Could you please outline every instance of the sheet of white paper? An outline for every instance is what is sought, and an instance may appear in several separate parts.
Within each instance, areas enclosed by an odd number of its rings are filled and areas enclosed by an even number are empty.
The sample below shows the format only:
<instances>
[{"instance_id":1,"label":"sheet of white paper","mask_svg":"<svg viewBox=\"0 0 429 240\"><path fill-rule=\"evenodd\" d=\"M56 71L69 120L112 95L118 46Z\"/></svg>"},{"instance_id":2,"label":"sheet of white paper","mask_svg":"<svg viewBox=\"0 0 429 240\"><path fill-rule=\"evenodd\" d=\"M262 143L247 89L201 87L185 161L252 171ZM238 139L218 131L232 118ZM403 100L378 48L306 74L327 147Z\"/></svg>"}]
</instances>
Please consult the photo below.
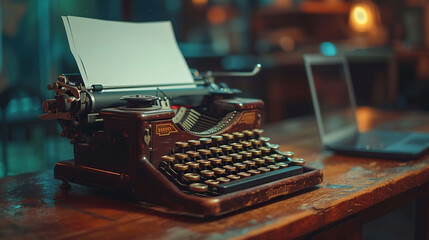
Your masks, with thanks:
<instances>
[{"instance_id":1,"label":"sheet of white paper","mask_svg":"<svg viewBox=\"0 0 429 240\"><path fill-rule=\"evenodd\" d=\"M74 57L82 76L85 81L86 77L86 72L83 71L84 69L82 61L76 51L75 48L73 40L73 36L71 33L70 25L68 21L68 18L63 16L62 19L65 26L65 28L69 44L70 49Z\"/></svg>"},{"instance_id":2,"label":"sheet of white paper","mask_svg":"<svg viewBox=\"0 0 429 240\"><path fill-rule=\"evenodd\" d=\"M183 83L195 83L182 54L179 49L170 22L133 23L108 21L68 16L63 18L71 51L74 56L86 86L101 84L105 86L122 86L155 85Z\"/></svg>"}]
</instances>

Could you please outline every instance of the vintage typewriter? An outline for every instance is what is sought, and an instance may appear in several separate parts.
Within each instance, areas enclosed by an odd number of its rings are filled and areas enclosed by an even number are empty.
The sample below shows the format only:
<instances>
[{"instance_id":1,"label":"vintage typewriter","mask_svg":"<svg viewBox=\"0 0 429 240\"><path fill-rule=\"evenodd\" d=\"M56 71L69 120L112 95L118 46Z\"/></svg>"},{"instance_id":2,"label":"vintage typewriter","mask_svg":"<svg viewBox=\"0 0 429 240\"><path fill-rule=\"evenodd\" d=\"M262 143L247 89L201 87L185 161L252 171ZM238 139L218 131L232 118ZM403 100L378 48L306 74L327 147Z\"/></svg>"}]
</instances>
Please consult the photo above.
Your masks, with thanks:
<instances>
[{"instance_id":1,"label":"vintage typewriter","mask_svg":"<svg viewBox=\"0 0 429 240\"><path fill-rule=\"evenodd\" d=\"M170 211L203 216L215 216L267 201L271 199L317 185L322 182L322 171L303 166L304 162L303 158L296 158L292 152L279 152L279 145L270 142L270 138L264 135L261 126L261 110L264 105L262 100L236 97L240 90L228 88L225 84L216 84L214 80L216 76L253 76L261 69L258 64L253 71L244 73L214 72L199 73L194 71L195 86L184 87L177 84L174 88L160 89L167 86L144 86L133 90L136 86L114 88L104 87L100 85L84 86L81 75L61 75L48 89L56 91L55 100L48 100L43 103L45 114L40 117L46 119L57 119L63 128L61 135L69 138L74 146L75 160L57 162L54 171L55 178L63 180L62 187L67 187L69 182L115 190L132 196L139 201L155 206L160 206Z\"/></svg>"}]
</instances>

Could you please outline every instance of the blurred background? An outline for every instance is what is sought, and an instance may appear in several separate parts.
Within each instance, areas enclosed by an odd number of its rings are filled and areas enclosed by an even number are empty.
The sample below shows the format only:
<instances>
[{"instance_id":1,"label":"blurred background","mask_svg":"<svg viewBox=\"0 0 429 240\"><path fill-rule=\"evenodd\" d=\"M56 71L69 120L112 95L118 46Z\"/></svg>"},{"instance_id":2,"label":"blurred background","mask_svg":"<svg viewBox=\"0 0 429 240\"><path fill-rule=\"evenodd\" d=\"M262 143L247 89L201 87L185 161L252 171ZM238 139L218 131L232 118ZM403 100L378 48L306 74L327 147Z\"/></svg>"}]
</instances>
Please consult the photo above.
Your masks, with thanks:
<instances>
[{"instance_id":1,"label":"blurred background","mask_svg":"<svg viewBox=\"0 0 429 240\"><path fill-rule=\"evenodd\" d=\"M172 22L179 46L190 67L201 70L223 70L232 71L251 70L256 63L261 63L263 67L262 74L250 79L219 79L243 91L243 95L265 100L264 120L267 124L314 113L302 58L303 53L321 53L327 55L343 54L347 57L354 81L358 104L391 109L429 109L429 3L424 0L376 0L370 1L330 0L125 0L62 1L58 0L0 0L0 8L2 36L0 40L0 89L1 149L0 177L52 168L55 162L73 157L72 145L64 138L58 137L61 130L56 121L40 120L41 100L53 98L53 92L47 90L46 86L51 83L62 73L77 73L78 69L69 48L61 16L66 15L87 17L111 20L140 22L168 20Z\"/></svg>"}]
</instances>

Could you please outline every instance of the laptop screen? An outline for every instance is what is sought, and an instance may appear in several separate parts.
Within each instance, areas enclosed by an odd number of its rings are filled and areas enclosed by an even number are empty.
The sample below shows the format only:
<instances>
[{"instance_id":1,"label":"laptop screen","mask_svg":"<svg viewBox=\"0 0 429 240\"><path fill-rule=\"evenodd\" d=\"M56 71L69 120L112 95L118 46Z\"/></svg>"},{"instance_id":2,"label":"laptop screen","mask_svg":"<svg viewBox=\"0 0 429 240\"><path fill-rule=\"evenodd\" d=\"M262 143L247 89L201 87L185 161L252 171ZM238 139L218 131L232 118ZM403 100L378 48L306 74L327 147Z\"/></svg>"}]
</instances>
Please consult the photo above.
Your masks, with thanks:
<instances>
[{"instance_id":1,"label":"laptop screen","mask_svg":"<svg viewBox=\"0 0 429 240\"><path fill-rule=\"evenodd\" d=\"M344 59L339 58L336 62L331 59L327 61L320 61L313 62L311 60L306 59L307 69L315 109L322 140L324 143L329 144L353 135L357 132L357 125L355 111L352 89L350 85L348 68L346 68Z\"/></svg>"}]
</instances>

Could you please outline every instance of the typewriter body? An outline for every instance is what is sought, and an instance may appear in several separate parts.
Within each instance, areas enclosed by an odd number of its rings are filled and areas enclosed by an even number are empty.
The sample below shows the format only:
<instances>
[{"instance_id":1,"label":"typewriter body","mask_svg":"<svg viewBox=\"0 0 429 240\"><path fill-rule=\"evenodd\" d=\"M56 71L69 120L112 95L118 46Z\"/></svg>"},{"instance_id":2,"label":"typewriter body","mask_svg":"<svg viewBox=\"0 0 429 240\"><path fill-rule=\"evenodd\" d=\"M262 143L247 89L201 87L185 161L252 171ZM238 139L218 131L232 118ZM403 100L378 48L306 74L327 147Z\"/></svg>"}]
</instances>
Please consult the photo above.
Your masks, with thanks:
<instances>
[{"instance_id":1,"label":"typewriter body","mask_svg":"<svg viewBox=\"0 0 429 240\"><path fill-rule=\"evenodd\" d=\"M261 114L264 104L262 100L237 97L238 90L228 88L226 85L215 84L214 77L224 75L228 76L255 75L261 67L257 65L252 73L233 73L209 72L202 74L194 72L195 86L190 87L178 85L161 90L156 86L145 86L141 88L115 88L111 89L101 86L84 86L80 75L61 75L58 81L47 87L56 92L55 99L44 101L43 106L45 113L41 118L46 119L58 119L63 129L61 135L68 138L74 146L74 159L57 163L54 170L54 177L63 181L62 186L67 186L69 182L115 190L128 195L148 205L174 212L203 216L215 216L267 201L278 196L289 194L322 183L322 171L303 166L303 159L295 158L291 152L283 153L278 150L279 146L270 142L269 138L263 135Z\"/></svg>"}]
</instances>

